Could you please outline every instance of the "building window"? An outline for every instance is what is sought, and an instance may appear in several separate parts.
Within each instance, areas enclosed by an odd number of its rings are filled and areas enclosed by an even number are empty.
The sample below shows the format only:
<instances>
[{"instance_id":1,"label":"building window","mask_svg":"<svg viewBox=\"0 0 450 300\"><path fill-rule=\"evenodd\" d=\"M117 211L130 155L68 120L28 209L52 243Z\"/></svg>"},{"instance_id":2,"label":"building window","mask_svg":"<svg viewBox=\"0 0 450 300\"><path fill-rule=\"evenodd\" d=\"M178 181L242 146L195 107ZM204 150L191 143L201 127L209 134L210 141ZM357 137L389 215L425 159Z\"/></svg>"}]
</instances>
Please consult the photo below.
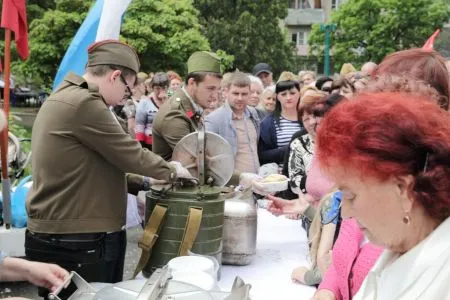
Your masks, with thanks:
<instances>
[{"instance_id":1,"label":"building window","mask_svg":"<svg viewBox=\"0 0 450 300\"><path fill-rule=\"evenodd\" d=\"M294 9L298 8L297 7L296 2L298 1L296 0L289 0L289 8Z\"/></svg>"},{"instance_id":2,"label":"building window","mask_svg":"<svg viewBox=\"0 0 450 300\"><path fill-rule=\"evenodd\" d=\"M297 32L292 34L291 39L292 37L292 43L295 45L307 45L307 32L303 31L299 31Z\"/></svg>"},{"instance_id":3,"label":"building window","mask_svg":"<svg viewBox=\"0 0 450 300\"><path fill-rule=\"evenodd\" d=\"M337 9L340 3L339 4L340 0L332 0L331 3L331 4L332 9Z\"/></svg>"},{"instance_id":4,"label":"building window","mask_svg":"<svg viewBox=\"0 0 450 300\"><path fill-rule=\"evenodd\" d=\"M319 7L315 7L314 4L314 0L289 0L288 2L289 8L294 9L304 9L315 8L320 8L320 2L318 6Z\"/></svg>"},{"instance_id":5,"label":"building window","mask_svg":"<svg viewBox=\"0 0 450 300\"><path fill-rule=\"evenodd\" d=\"M310 0L299 0L298 3L298 8L303 9L307 9L312 7L311 2L310 4Z\"/></svg>"}]
</instances>

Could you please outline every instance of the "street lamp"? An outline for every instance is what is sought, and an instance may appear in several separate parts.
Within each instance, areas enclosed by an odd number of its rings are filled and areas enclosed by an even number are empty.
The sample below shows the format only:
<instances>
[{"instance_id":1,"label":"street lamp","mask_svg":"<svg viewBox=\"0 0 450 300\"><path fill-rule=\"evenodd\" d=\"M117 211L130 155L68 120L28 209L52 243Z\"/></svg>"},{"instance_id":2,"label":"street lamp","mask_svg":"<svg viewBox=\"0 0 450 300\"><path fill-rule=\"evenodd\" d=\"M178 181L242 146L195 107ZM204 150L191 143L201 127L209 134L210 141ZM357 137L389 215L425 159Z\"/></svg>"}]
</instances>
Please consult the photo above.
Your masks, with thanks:
<instances>
[{"instance_id":1,"label":"street lamp","mask_svg":"<svg viewBox=\"0 0 450 300\"><path fill-rule=\"evenodd\" d=\"M331 37L331 33L335 31L338 25L330 23L332 24L321 24L319 29L325 33L325 38L324 59L324 75L329 77L330 73L330 53Z\"/></svg>"}]
</instances>

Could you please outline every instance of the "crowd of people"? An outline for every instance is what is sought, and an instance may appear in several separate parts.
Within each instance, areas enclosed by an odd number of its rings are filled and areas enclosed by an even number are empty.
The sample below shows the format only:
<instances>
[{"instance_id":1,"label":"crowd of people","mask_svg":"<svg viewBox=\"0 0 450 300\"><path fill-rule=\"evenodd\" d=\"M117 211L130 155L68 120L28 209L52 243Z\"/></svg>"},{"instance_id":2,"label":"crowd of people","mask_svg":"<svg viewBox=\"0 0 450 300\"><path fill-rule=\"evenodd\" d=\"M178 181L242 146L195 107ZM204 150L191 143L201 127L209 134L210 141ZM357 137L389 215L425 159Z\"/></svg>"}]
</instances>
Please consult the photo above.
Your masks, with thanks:
<instances>
[{"instance_id":1,"label":"crowd of people","mask_svg":"<svg viewBox=\"0 0 450 300\"><path fill-rule=\"evenodd\" d=\"M297 283L318 287L314 299L450 299L447 283L450 278L450 241L447 236L450 225L450 156L449 73L444 58L436 52L422 49L411 49L390 54L378 64L367 62L359 70L346 63L338 75L318 77L313 71L283 72L275 82L270 64L260 62L248 73L237 71L221 74L220 60L214 53L203 51L193 53L187 62L188 72L184 79L174 71L145 74L141 71L136 52L128 45L114 40L94 44L89 49L89 61L84 76L69 74L61 85L48 99L39 112L33 130L32 142L33 160L33 185L26 203L29 219L25 245L27 258L33 261L56 264L67 270L75 270L89 281L117 282L122 280L126 240L124 228L127 205L126 194L149 189L154 182L171 182L191 175L180 163L171 161L173 148L185 136L202 126L224 138L230 145L234 155L234 173L228 185L238 185L259 173L261 166L269 164L289 179L289 188L274 195L266 195L269 212L300 221L309 239L311 268L297 267L292 270L292 279ZM49 291L42 289L40 295L45 296ZM54 287L46 282L44 289Z\"/></svg>"}]
</instances>

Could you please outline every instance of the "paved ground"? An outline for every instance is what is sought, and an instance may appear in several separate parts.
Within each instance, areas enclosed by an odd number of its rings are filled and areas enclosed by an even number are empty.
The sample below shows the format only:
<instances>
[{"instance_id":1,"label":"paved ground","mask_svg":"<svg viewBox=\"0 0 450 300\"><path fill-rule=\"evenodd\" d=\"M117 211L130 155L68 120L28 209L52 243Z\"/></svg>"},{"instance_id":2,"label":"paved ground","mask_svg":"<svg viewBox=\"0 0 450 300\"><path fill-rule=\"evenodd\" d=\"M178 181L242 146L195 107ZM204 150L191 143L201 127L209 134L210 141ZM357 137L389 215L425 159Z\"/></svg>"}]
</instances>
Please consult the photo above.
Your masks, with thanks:
<instances>
[{"instance_id":1,"label":"paved ground","mask_svg":"<svg viewBox=\"0 0 450 300\"><path fill-rule=\"evenodd\" d=\"M137 245L139 239L142 233L141 227L135 227L127 230L127 237L128 239L126 256L125 260L125 264L124 279L130 279L133 273L135 267L139 258L141 252ZM43 299L38 297L37 292L37 288L27 283L0 283L0 298L5 298L17 296L26 297L32 299Z\"/></svg>"}]
</instances>

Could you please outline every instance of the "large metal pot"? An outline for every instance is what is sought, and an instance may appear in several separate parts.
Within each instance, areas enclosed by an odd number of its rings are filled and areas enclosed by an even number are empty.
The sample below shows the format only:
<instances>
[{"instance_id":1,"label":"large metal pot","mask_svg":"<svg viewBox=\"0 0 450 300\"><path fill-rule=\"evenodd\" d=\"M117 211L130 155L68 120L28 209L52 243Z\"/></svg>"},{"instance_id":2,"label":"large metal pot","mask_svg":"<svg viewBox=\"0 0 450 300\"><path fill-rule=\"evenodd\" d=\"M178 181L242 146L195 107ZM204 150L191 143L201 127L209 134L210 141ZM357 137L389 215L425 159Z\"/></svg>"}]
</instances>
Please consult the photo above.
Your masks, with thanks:
<instances>
[{"instance_id":1,"label":"large metal pot","mask_svg":"<svg viewBox=\"0 0 450 300\"><path fill-rule=\"evenodd\" d=\"M74 294L70 296L69 300L100 300L104 299L113 300L165 300L174 299L197 300L249 300L250 285L246 284L238 277L235 280L231 292L223 292L219 290L209 291L204 290L194 285L180 281L173 280L170 271L166 268L156 270L148 280L135 280L120 282L115 284L95 283L90 284L73 271L70 276L63 285L58 288L56 292L49 295L49 300L60 300L58 293L72 280L78 288Z\"/></svg>"},{"instance_id":2,"label":"large metal pot","mask_svg":"<svg viewBox=\"0 0 450 300\"><path fill-rule=\"evenodd\" d=\"M243 192L235 192L228 195L225 204L223 235L223 240L222 263L232 265L246 265L250 263L256 252L257 228L257 207L251 191L250 189Z\"/></svg>"}]
</instances>

